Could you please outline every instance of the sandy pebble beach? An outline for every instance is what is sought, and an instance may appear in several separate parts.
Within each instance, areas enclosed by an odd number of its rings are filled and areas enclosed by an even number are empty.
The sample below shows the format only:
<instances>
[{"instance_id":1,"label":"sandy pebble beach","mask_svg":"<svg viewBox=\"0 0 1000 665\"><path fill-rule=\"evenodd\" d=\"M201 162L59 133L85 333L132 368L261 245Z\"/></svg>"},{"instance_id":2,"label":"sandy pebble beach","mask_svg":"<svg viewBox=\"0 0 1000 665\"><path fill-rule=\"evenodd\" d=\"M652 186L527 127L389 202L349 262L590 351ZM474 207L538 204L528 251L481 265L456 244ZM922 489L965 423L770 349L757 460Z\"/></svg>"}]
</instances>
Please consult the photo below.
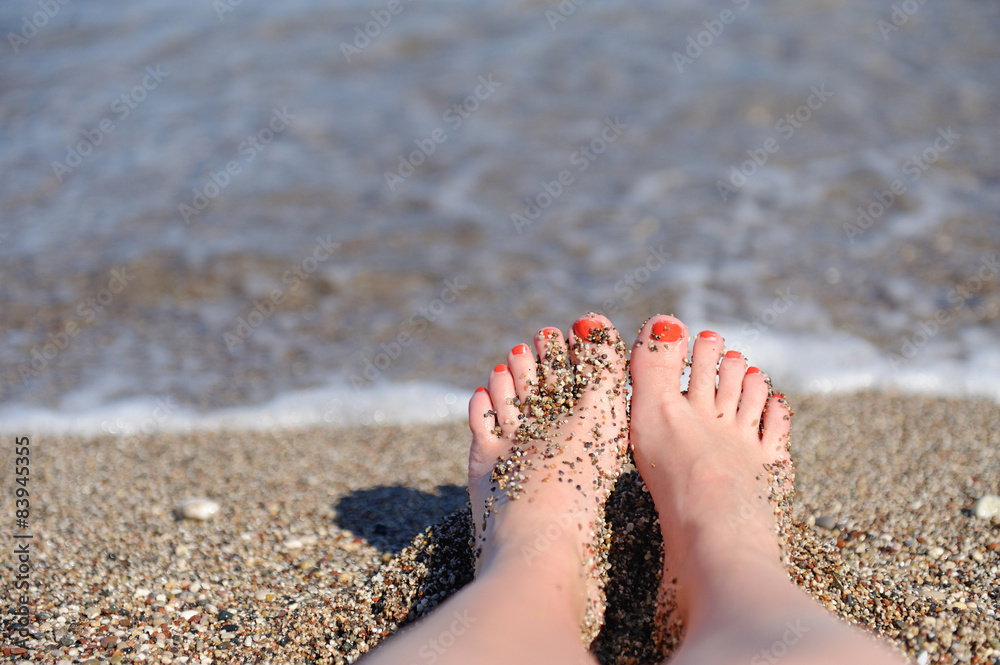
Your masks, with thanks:
<instances>
[{"instance_id":1,"label":"sandy pebble beach","mask_svg":"<svg viewBox=\"0 0 1000 665\"><path fill-rule=\"evenodd\" d=\"M340 663L351 662L406 623L431 610L471 577L464 477L469 434L464 422L444 425L298 431L168 434L127 438L86 438L8 433L31 437L30 620L26 638L16 632L8 593L1 654L14 663ZM1000 494L1000 410L994 402L867 394L794 400L793 451L797 472L794 523L787 533L790 576L832 610L890 640L917 663L1000 663L1000 519L975 516L976 501L986 494ZM625 476L609 503L611 575L607 585L608 613L592 648L602 663L652 663L669 655L675 644L655 623L661 550L653 505L635 474ZM203 521L179 517L182 500L208 497L219 509ZM0 506L13 525L13 471L4 475ZM13 590L17 564L9 553L0 568L6 590ZM4 469L14 469L13 444L2 452ZM428 663L438 644L413 660Z\"/></svg>"}]
</instances>

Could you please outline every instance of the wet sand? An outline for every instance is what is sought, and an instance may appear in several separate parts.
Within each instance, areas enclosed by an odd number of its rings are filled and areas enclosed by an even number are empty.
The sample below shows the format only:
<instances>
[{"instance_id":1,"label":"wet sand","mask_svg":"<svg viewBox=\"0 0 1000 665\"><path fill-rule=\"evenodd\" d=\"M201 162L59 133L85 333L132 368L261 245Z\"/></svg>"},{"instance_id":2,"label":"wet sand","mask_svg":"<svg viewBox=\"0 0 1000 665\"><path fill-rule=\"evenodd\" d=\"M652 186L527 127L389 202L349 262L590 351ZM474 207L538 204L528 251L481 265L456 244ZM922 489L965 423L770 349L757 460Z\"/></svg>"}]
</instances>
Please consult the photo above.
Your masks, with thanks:
<instances>
[{"instance_id":1,"label":"wet sand","mask_svg":"<svg viewBox=\"0 0 1000 665\"><path fill-rule=\"evenodd\" d=\"M471 578L464 482L468 437L465 423L431 427L324 429L296 432L174 434L126 438L31 437L31 515L27 531L7 527L6 534L31 532L31 620L27 639L7 632L0 651L15 662L206 662L349 663L402 625L429 611ZM794 400L793 451L797 472L794 524L788 534L791 578L840 615L883 636L921 663L1000 663L1000 522L976 518L971 511L980 495L1000 493L1000 408L993 402L870 394ZM607 509L612 530L607 620L592 646L602 663L647 663L670 655L672 639L654 626L661 551L655 512L635 475L623 478ZM173 509L180 500L201 495L218 501L222 510L208 521L178 520ZM0 453L5 470L0 506L13 525L13 444ZM8 554L0 573L6 589L13 589L16 564Z\"/></svg>"}]
</instances>

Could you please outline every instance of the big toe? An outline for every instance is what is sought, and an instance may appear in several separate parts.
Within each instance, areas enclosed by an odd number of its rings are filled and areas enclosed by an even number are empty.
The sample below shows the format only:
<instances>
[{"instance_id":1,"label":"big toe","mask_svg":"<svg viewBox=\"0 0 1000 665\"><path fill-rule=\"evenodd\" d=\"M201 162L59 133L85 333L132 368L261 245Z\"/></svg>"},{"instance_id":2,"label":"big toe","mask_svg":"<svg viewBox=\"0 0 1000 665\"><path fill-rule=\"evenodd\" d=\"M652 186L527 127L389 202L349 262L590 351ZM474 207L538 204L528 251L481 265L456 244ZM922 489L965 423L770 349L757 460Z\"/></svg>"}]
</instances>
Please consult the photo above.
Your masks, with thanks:
<instances>
[{"instance_id":1,"label":"big toe","mask_svg":"<svg viewBox=\"0 0 1000 665\"><path fill-rule=\"evenodd\" d=\"M569 344L571 363L578 369L580 386L588 386L592 389L617 395L624 389L626 378L626 367L625 348L619 334L610 321L602 315L591 313L579 319L571 326Z\"/></svg>"},{"instance_id":2,"label":"big toe","mask_svg":"<svg viewBox=\"0 0 1000 665\"><path fill-rule=\"evenodd\" d=\"M662 399L680 395L680 383L688 351L688 332L683 323L674 317L666 315L657 315L647 320L640 330L631 352L630 367L632 376L633 400L641 402L650 399Z\"/></svg>"}]
</instances>

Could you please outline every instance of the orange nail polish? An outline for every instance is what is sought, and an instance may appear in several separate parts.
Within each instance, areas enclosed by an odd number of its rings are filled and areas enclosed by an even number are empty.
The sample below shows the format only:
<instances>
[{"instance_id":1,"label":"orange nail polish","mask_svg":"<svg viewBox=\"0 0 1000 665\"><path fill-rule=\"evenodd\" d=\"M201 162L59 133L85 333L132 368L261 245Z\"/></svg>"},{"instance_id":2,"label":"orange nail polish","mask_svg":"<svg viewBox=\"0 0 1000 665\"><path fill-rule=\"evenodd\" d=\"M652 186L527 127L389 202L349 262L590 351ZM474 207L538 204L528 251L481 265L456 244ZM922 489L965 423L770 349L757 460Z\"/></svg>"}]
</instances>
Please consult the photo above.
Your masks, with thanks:
<instances>
[{"instance_id":1,"label":"orange nail polish","mask_svg":"<svg viewBox=\"0 0 1000 665\"><path fill-rule=\"evenodd\" d=\"M525 353L529 352L530 348L525 344L522 343L516 346L511 350L514 355L522 355Z\"/></svg>"},{"instance_id":2,"label":"orange nail polish","mask_svg":"<svg viewBox=\"0 0 1000 665\"><path fill-rule=\"evenodd\" d=\"M719 335L716 332L708 330L700 332L699 337L706 339L718 339Z\"/></svg>"},{"instance_id":3,"label":"orange nail polish","mask_svg":"<svg viewBox=\"0 0 1000 665\"><path fill-rule=\"evenodd\" d=\"M725 357L731 359L740 358L741 356L740 352L735 350L730 350L725 353Z\"/></svg>"},{"instance_id":4,"label":"orange nail polish","mask_svg":"<svg viewBox=\"0 0 1000 665\"><path fill-rule=\"evenodd\" d=\"M480 387L475 390L475 393L486 392L487 389L484 387Z\"/></svg>"},{"instance_id":5,"label":"orange nail polish","mask_svg":"<svg viewBox=\"0 0 1000 665\"><path fill-rule=\"evenodd\" d=\"M508 371L507 365L503 364L499 364L494 368L494 372L499 373L503 373Z\"/></svg>"},{"instance_id":6,"label":"orange nail polish","mask_svg":"<svg viewBox=\"0 0 1000 665\"><path fill-rule=\"evenodd\" d=\"M574 324L573 331L578 340L587 340L592 330L599 330L603 328L603 326L600 322L593 319L581 319Z\"/></svg>"},{"instance_id":7,"label":"orange nail polish","mask_svg":"<svg viewBox=\"0 0 1000 665\"><path fill-rule=\"evenodd\" d=\"M551 327L541 329L536 336L545 339L553 339L557 337L559 332L558 329Z\"/></svg>"},{"instance_id":8,"label":"orange nail polish","mask_svg":"<svg viewBox=\"0 0 1000 665\"><path fill-rule=\"evenodd\" d=\"M746 374L753 374L760 373L760 369L756 367L752 366L751 366L746 369Z\"/></svg>"},{"instance_id":9,"label":"orange nail polish","mask_svg":"<svg viewBox=\"0 0 1000 665\"><path fill-rule=\"evenodd\" d=\"M652 327L651 336L654 341L675 342L681 339L683 332L681 326L669 321L658 321Z\"/></svg>"}]
</instances>

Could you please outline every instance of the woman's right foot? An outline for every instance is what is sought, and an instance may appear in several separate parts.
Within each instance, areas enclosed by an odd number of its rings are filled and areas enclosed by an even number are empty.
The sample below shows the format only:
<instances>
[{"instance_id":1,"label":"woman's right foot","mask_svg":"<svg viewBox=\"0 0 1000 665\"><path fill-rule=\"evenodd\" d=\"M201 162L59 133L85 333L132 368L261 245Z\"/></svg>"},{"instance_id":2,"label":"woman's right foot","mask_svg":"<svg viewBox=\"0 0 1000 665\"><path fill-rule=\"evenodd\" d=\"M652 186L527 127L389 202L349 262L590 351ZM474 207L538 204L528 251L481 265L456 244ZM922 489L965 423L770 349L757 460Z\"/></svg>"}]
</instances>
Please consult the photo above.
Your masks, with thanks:
<instances>
[{"instance_id":1,"label":"woman's right foot","mask_svg":"<svg viewBox=\"0 0 1000 665\"><path fill-rule=\"evenodd\" d=\"M630 439L637 467L653 497L658 511L665 545L666 567L670 578L689 578L689 568L704 560L705 555L752 557L781 566L781 557L775 519L775 506L786 498L791 472L787 446L790 412L781 395L769 395L769 384L759 369L747 367L744 358L736 351L725 352L722 337L706 330L694 342L689 389L682 393L680 384L688 349L688 332L681 322L671 317L657 316L646 322L631 353L632 394ZM688 610L684 588L678 588L682 614Z\"/></svg>"},{"instance_id":2,"label":"woman's right foot","mask_svg":"<svg viewBox=\"0 0 1000 665\"><path fill-rule=\"evenodd\" d=\"M630 437L636 466L652 496L659 515L665 554L664 581L676 594L677 610L686 634L675 662L768 662L767 656L778 652L798 655L783 662L826 662L825 654L855 654L865 663L897 663L860 632L849 629L790 582L782 561L779 522L788 518L792 476L788 442L791 412L781 395L771 393L767 378L735 351L725 352L723 339L711 331L702 332L694 342L688 391L681 392L681 378L688 352L688 330L674 317L655 316L645 323L631 352L632 387Z\"/></svg>"}]
</instances>

